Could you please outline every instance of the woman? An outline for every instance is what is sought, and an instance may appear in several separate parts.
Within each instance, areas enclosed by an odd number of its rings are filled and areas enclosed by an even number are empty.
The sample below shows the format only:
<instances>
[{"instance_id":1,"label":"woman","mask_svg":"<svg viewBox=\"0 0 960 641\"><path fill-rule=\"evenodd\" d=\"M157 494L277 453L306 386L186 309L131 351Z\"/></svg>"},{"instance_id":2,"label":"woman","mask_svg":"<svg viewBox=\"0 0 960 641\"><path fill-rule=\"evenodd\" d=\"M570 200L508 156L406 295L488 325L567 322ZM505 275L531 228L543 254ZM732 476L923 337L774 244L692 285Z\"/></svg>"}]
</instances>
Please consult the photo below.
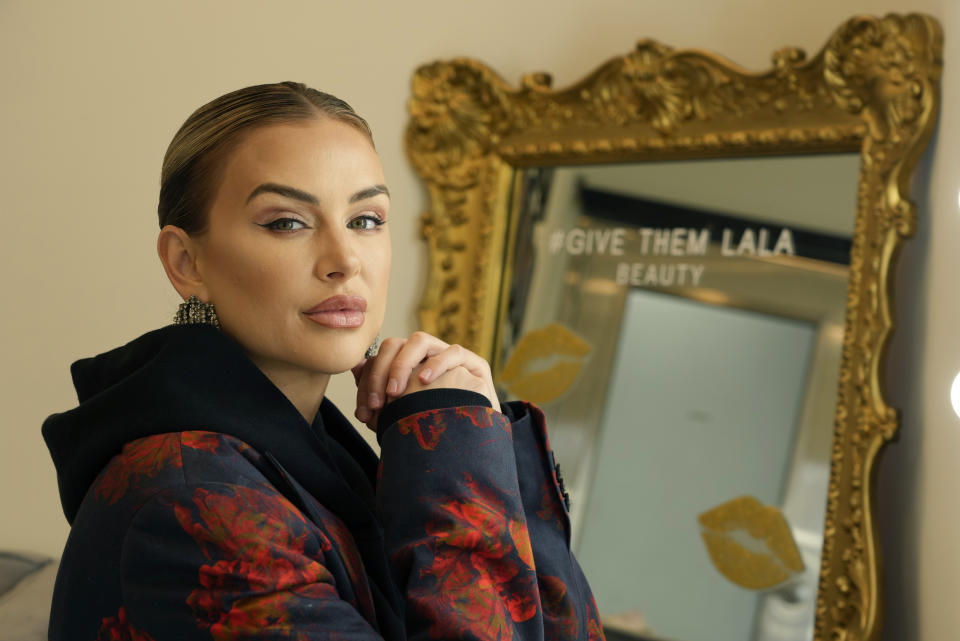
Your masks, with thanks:
<instances>
[{"instance_id":1,"label":"woman","mask_svg":"<svg viewBox=\"0 0 960 641\"><path fill-rule=\"evenodd\" d=\"M122 347L72 365L80 406L47 419L42 430L55 462L65 514L72 525L54 595L49 638L68 639L506 639L601 638L590 590L569 550L569 526L540 411L527 403L498 403L487 364L479 356L423 333L386 341L374 357L369 349L383 321L390 261L389 195L368 126L345 102L299 84L283 83L245 88L214 100L194 113L176 134L165 156L161 178L159 254L167 275L185 301L173 325L147 334ZM357 417L378 433L380 460L324 395L330 375L352 369L358 384Z\"/></svg>"}]
</instances>

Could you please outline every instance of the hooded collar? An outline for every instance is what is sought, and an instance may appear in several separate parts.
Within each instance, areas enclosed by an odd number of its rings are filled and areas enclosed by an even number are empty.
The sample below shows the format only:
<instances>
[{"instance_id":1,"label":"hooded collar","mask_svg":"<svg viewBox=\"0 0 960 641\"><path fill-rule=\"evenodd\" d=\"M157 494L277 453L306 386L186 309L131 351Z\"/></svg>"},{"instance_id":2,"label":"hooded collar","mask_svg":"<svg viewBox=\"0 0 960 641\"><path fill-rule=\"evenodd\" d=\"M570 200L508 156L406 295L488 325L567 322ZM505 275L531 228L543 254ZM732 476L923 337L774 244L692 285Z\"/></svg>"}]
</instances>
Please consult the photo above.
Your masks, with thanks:
<instances>
[{"instance_id":1,"label":"hooded collar","mask_svg":"<svg viewBox=\"0 0 960 641\"><path fill-rule=\"evenodd\" d=\"M372 519L372 499L377 457L353 427L328 399L324 399L313 425L309 425L282 392L257 368L234 340L209 325L170 326L148 333L123 346L100 355L74 362L71 371L80 406L47 418L41 430L55 464L64 513L71 524L86 493L103 467L130 441L156 434L189 430L208 430L236 437L262 452L270 452L307 490L350 525L369 526ZM316 465L318 456L326 465Z\"/></svg>"},{"instance_id":2,"label":"hooded collar","mask_svg":"<svg viewBox=\"0 0 960 641\"><path fill-rule=\"evenodd\" d=\"M154 434L192 430L212 431L236 437L277 462L298 481L301 486L345 523L353 536L370 578L380 631L387 638L403 639L403 600L392 581L383 545L383 531L374 511L374 489L378 459L369 446L331 402L325 398L312 425L308 424L296 408L247 356L238 344L216 328L204 325L168 326L154 331L112 351L73 363L71 370L80 405L74 409L48 417L41 429L57 470L62 505L68 521L72 523L89 487L112 457L119 453L125 443Z\"/></svg>"}]
</instances>

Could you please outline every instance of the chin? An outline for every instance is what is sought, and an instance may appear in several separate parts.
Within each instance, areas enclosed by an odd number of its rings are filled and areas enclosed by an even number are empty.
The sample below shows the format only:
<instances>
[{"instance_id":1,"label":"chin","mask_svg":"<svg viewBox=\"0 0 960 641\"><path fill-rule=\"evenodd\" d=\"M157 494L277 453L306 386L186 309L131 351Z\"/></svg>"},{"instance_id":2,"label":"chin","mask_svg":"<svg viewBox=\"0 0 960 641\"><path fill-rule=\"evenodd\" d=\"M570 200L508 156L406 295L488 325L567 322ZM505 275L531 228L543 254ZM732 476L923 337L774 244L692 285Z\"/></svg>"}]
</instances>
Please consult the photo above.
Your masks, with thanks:
<instances>
[{"instance_id":1,"label":"chin","mask_svg":"<svg viewBox=\"0 0 960 641\"><path fill-rule=\"evenodd\" d=\"M350 370L364 359L361 353L360 356L352 359L324 359L323 363L314 364L317 366L309 368L313 371L332 375L344 373Z\"/></svg>"},{"instance_id":2,"label":"chin","mask_svg":"<svg viewBox=\"0 0 960 641\"><path fill-rule=\"evenodd\" d=\"M338 341L332 345L327 341L315 346L311 353L306 354L301 351L299 355L303 366L307 369L320 373L337 374L348 371L364 359L366 350L369 344L363 341L345 339Z\"/></svg>"}]
</instances>

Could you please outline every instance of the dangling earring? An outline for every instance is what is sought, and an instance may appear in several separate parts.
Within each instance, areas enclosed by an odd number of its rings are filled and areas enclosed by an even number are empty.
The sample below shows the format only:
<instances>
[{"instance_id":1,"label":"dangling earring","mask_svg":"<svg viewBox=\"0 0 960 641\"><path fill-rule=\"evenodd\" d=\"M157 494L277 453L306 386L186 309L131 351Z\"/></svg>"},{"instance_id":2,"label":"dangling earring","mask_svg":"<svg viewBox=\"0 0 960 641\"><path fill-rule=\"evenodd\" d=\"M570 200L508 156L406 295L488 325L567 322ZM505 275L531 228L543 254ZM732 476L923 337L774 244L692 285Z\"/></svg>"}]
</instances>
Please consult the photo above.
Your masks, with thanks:
<instances>
[{"instance_id":1,"label":"dangling earring","mask_svg":"<svg viewBox=\"0 0 960 641\"><path fill-rule=\"evenodd\" d=\"M213 303L204 303L195 295L191 295L186 302L180 304L173 320L175 325L206 324L219 328L220 324Z\"/></svg>"},{"instance_id":2,"label":"dangling earring","mask_svg":"<svg viewBox=\"0 0 960 641\"><path fill-rule=\"evenodd\" d=\"M379 332L373 342L367 349L365 353L365 358L369 359L373 357L377 354L379 344L381 338Z\"/></svg>"}]
</instances>

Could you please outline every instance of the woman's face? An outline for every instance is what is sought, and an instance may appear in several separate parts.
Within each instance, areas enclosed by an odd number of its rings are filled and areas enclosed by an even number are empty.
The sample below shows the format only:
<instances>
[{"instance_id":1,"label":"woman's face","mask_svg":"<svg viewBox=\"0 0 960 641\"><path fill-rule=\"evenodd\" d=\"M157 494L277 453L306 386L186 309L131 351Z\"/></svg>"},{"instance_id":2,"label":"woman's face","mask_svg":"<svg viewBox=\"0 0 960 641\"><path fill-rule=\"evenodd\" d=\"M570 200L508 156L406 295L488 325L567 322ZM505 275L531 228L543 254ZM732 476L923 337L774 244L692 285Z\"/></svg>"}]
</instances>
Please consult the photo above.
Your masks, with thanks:
<instances>
[{"instance_id":1,"label":"woman's face","mask_svg":"<svg viewBox=\"0 0 960 641\"><path fill-rule=\"evenodd\" d=\"M289 374L301 370L313 373L340 373L358 364L383 322L391 256L390 237L386 223L390 203L379 158L366 136L353 127L333 119L320 117L308 121L265 126L248 133L226 159L220 184L212 201L207 231L197 239L196 265L208 298L215 305L223 330L239 342L265 374Z\"/></svg>"}]
</instances>

